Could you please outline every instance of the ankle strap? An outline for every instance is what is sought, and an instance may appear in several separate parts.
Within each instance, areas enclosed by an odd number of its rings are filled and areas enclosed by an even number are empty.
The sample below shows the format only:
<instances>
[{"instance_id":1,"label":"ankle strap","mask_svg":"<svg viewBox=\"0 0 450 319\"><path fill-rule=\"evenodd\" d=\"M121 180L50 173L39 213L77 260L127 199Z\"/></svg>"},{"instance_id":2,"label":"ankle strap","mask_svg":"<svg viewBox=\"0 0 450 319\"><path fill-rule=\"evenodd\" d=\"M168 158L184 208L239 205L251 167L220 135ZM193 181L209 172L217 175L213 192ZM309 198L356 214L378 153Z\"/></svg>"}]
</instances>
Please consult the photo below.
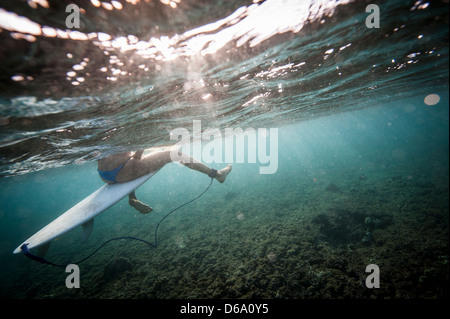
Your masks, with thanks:
<instances>
[{"instance_id":1,"label":"ankle strap","mask_svg":"<svg viewBox=\"0 0 450 319\"><path fill-rule=\"evenodd\" d=\"M217 170L216 170L212 168L211 173L207 175L210 177L213 178L217 175Z\"/></svg>"}]
</instances>

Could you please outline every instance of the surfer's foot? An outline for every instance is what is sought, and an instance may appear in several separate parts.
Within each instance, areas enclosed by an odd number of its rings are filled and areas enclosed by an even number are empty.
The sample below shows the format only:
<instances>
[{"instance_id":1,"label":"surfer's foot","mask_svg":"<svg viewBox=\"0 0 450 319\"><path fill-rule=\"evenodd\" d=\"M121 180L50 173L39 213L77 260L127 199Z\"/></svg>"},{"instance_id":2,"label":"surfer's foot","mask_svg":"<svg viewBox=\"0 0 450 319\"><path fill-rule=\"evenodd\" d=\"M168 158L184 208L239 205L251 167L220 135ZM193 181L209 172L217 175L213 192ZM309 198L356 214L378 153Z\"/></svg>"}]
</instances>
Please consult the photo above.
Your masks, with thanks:
<instances>
[{"instance_id":1,"label":"surfer's foot","mask_svg":"<svg viewBox=\"0 0 450 319\"><path fill-rule=\"evenodd\" d=\"M152 208L136 199L129 199L129 203L130 205L141 213L143 214L147 214L151 212L152 210Z\"/></svg>"},{"instance_id":2,"label":"surfer's foot","mask_svg":"<svg viewBox=\"0 0 450 319\"><path fill-rule=\"evenodd\" d=\"M216 175L215 178L215 179L221 183L223 183L225 180L228 174L231 172L232 167L231 163L224 168L220 170L218 170Z\"/></svg>"}]
</instances>

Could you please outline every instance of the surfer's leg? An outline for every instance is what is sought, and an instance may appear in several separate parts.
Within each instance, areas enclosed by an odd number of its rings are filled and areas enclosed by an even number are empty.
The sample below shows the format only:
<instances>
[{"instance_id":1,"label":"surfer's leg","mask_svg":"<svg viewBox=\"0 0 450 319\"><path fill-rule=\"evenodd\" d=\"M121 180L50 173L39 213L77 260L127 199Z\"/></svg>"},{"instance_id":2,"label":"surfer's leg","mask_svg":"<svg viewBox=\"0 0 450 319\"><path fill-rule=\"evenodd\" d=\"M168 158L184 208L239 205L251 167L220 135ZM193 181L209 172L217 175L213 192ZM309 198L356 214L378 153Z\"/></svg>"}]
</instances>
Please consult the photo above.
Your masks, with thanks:
<instances>
[{"instance_id":1,"label":"surfer's leg","mask_svg":"<svg viewBox=\"0 0 450 319\"><path fill-rule=\"evenodd\" d=\"M128 195L129 197L129 205L131 206L143 214L147 214L151 212L152 210L153 209L149 206L141 202L136 198L135 191L134 191Z\"/></svg>"},{"instance_id":2,"label":"surfer's leg","mask_svg":"<svg viewBox=\"0 0 450 319\"><path fill-rule=\"evenodd\" d=\"M170 163L170 152L166 151L156 151L149 154L138 159L133 158L125 164L121 171L117 174L116 179L119 182L127 182L156 171L162 168L165 164Z\"/></svg>"},{"instance_id":3,"label":"surfer's leg","mask_svg":"<svg viewBox=\"0 0 450 319\"><path fill-rule=\"evenodd\" d=\"M130 160L126 164L118 174L116 178L117 182L127 182L160 169L165 165L171 162L178 162L187 167L205 174L209 175L214 171L210 167L196 160L190 156L179 151L175 151L178 156L173 156L173 160L171 154L174 149L172 148L165 149L167 150L153 152L145 156L138 160L134 159ZM218 170L214 178L220 182L223 183L226 177L231 170L231 164L222 169Z\"/></svg>"},{"instance_id":4,"label":"surfer's leg","mask_svg":"<svg viewBox=\"0 0 450 319\"><path fill-rule=\"evenodd\" d=\"M175 161L189 168L200 172L205 174L209 176L212 174L212 168L196 160L192 157L186 154L179 152L179 159ZM225 180L226 176L228 175L232 168L231 163L224 168L220 170L219 169L213 177L222 184Z\"/></svg>"}]
</instances>

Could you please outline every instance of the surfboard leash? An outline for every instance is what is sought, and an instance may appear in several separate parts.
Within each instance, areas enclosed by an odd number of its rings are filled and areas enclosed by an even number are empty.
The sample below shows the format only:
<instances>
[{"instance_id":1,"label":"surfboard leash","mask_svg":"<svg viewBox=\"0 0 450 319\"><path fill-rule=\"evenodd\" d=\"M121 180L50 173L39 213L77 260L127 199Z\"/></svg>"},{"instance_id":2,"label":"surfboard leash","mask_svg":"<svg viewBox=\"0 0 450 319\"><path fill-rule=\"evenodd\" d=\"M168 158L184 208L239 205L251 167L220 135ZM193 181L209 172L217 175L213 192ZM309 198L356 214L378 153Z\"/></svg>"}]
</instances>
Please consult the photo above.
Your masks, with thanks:
<instances>
[{"instance_id":1,"label":"surfboard leash","mask_svg":"<svg viewBox=\"0 0 450 319\"><path fill-rule=\"evenodd\" d=\"M109 243L113 241L125 239L130 240L134 240L139 241L148 245L154 248L158 248L157 235L158 229L161 223L168 217L173 213L179 209L193 202L198 199L206 193L210 188L217 173L217 172L214 168L211 173L207 176L211 177L211 181L205 190L194 198L180 205L173 209L162 218L158 223L155 229L154 239L154 243L149 242L145 240L135 237L128 236L122 237L117 237L109 239L97 248L91 253L79 261L65 265L57 264L49 261L42 257L35 255L30 252L26 243L21 246L20 248L23 254L27 257L31 259L40 263L46 264L57 267L66 268L70 264L79 264L85 261L90 258L95 254L102 248Z\"/></svg>"}]
</instances>

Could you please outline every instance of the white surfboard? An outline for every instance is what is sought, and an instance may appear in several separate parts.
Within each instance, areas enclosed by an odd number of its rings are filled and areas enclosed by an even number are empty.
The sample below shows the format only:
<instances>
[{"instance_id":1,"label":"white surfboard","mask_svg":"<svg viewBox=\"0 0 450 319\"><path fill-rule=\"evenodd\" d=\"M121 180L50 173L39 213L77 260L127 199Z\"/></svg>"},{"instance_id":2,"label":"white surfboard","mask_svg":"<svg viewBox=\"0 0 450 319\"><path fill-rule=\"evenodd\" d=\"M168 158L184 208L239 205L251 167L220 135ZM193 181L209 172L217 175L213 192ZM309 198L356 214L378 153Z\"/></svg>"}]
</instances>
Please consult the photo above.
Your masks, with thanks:
<instances>
[{"instance_id":1,"label":"white surfboard","mask_svg":"<svg viewBox=\"0 0 450 319\"><path fill-rule=\"evenodd\" d=\"M20 247L25 243L29 249L38 247L49 243L54 239L70 231L79 226L83 225L88 229L84 231L89 234L92 228L94 217L106 210L143 184L157 172L153 172L129 182L112 184L106 184L74 206L28 239L16 248L13 253L16 254L22 252Z\"/></svg>"}]
</instances>

